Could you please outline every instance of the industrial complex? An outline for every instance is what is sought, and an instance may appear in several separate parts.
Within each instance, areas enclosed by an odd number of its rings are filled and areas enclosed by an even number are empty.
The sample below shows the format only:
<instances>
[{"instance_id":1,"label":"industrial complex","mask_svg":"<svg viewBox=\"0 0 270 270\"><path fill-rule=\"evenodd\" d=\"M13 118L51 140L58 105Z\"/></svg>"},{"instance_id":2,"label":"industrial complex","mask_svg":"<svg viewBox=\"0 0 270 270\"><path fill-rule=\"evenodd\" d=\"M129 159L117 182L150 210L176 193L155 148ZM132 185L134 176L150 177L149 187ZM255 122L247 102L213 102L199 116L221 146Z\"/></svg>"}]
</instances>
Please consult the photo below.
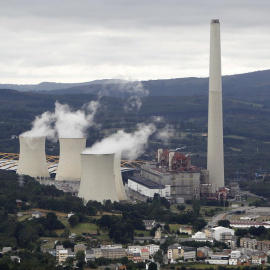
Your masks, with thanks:
<instances>
[{"instance_id":1,"label":"industrial complex","mask_svg":"<svg viewBox=\"0 0 270 270\"><path fill-rule=\"evenodd\" d=\"M207 170L200 169L192 165L190 156L176 150L158 149L155 159L150 162L146 162L135 172L129 174L126 185L124 186L121 171L120 153L109 153L99 154L86 152L86 138L60 138L60 152L59 163L46 164L45 147L45 137L30 137L20 136L20 152L19 161L13 166L19 175L26 175L45 180L50 184L60 182L74 186L75 181L78 189L73 192L86 201L95 200L102 202L106 200L119 201L127 200L129 192L140 194L142 199L151 198L156 194L173 202L181 203L187 200L204 198L211 199L219 199L227 196L227 191L224 187L224 169L222 95L221 70L220 29L219 20L212 20L210 31L210 55L208 129Z\"/></svg>"}]
</instances>

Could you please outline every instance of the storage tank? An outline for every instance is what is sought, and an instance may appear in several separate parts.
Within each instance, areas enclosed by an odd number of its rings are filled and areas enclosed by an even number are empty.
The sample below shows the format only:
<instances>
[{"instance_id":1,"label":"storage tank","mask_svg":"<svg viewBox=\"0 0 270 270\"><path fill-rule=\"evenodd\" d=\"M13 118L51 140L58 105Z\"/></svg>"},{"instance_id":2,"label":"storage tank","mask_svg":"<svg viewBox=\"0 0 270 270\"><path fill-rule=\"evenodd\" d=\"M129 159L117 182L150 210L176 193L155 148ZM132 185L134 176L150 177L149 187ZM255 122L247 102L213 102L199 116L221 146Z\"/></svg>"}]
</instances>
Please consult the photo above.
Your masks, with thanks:
<instances>
[{"instance_id":1,"label":"storage tank","mask_svg":"<svg viewBox=\"0 0 270 270\"><path fill-rule=\"evenodd\" d=\"M60 148L60 154L58 167L55 179L56 180L57 180L80 181L81 177L81 152L85 149L86 145L86 138L59 138Z\"/></svg>"},{"instance_id":2,"label":"storage tank","mask_svg":"<svg viewBox=\"0 0 270 270\"><path fill-rule=\"evenodd\" d=\"M45 149L45 136L39 137L26 137L21 135L19 136L20 148L20 154L17 172L19 174L30 175L28 176L36 177L49 178L50 176L46 160Z\"/></svg>"},{"instance_id":3,"label":"storage tank","mask_svg":"<svg viewBox=\"0 0 270 270\"><path fill-rule=\"evenodd\" d=\"M120 155L119 157L114 153L104 154L82 153L81 156L82 167L81 180L78 197L83 198L85 201L94 200L101 202L105 200L117 201L125 199L125 196L120 169Z\"/></svg>"}]
</instances>

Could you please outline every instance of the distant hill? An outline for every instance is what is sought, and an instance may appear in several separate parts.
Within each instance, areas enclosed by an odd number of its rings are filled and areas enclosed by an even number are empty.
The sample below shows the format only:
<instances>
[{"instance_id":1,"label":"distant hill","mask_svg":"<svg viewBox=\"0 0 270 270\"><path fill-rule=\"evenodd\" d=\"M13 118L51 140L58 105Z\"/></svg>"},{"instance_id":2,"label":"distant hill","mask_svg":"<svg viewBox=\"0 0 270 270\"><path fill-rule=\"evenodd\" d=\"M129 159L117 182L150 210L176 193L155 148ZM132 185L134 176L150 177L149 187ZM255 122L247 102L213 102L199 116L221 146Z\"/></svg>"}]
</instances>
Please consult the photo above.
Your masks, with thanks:
<instances>
[{"instance_id":1,"label":"distant hill","mask_svg":"<svg viewBox=\"0 0 270 270\"><path fill-rule=\"evenodd\" d=\"M20 91L34 91L45 94L59 94L63 95L70 94L89 94L107 96L119 97L123 98L135 94L144 95L145 91L148 90L150 96L183 96L208 95L208 78L199 78L191 77L189 78L182 78L158 80L153 80L138 82L132 82L121 80L98 80L89 82L77 83L53 83L45 82L35 85L24 85L0 84L0 89L12 89ZM270 100L270 70L266 70L242 74L223 76L223 96L226 98L256 103L269 104Z\"/></svg>"}]
</instances>

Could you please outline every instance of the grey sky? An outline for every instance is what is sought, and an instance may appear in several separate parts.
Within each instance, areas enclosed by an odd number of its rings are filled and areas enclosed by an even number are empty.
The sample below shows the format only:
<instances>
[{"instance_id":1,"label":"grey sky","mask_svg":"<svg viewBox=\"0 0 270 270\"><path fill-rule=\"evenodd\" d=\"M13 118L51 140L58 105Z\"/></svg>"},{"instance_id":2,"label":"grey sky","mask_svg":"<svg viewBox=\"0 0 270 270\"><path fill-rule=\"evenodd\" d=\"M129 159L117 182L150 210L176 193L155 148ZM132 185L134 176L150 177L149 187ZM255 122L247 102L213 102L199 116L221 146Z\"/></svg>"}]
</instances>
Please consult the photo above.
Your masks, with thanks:
<instances>
[{"instance_id":1,"label":"grey sky","mask_svg":"<svg viewBox=\"0 0 270 270\"><path fill-rule=\"evenodd\" d=\"M0 83L38 83L44 81L69 82L79 82L107 78L125 78L145 80L150 79L175 78L192 76L201 77L208 76L210 20L215 18L219 19L221 24L222 58L223 75L270 69L270 0L184 0L135 0L60 0L0 0Z\"/></svg>"}]
</instances>

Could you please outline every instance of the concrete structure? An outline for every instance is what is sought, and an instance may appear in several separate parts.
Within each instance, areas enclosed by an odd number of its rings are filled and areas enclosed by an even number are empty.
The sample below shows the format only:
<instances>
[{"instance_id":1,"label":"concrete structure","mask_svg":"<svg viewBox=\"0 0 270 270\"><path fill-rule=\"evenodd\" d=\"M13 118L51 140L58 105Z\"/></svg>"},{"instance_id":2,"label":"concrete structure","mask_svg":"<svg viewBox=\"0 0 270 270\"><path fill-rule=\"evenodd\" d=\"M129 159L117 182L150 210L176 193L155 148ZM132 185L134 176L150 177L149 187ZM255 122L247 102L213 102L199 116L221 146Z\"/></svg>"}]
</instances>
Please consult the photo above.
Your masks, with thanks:
<instances>
[{"instance_id":1,"label":"concrete structure","mask_svg":"<svg viewBox=\"0 0 270 270\"><path fill-rule=\"evenodd\" d=\"M142 177L134 176L130 176L128 179L128 187L133 190L140 193L140 194L150 198L153 198L155 193L160 195L160 197L170 197L170 186L168 185L161 185L148 179Z\"/></svg>"},{"instance_id":2,"label":"concrete structure","mask_svg":"<svg viewBox=\"0 0 270 270\"><path fill-rule=\"evenodd\" d=\"M82 169L81 182L78 195L79 197L84 199L87 201L92 200L96 200L102 202L105 200L118 201L127 199L124 191L120 168L120 159L115 153L109 154L90 154L82 153L81 156L82 165Z\"/></svg>"},{"instance_id":3,"label":"concrete structure","mask_svg":"<svg viewBox=\"0 0 270 270\"><path fill-rule=\"evenodd\" d=\"M220 241L221 239L221 234L227 233L231 233L229 234L234 235L234 230L224 227L220 226L219 226L218 227L214 227L209 229L205 229L205 233L206 237L210 238L214 238L215 240Z\"/></svg>"},{"instance_id":4,"label":"concrete structure","mask_svg":"<svg viewBox=\"0 0 270 270\"><path fill-rule=\"evenodd\" d=\"M171 199L175 201L179 198L184 198L185 200L194 198L199 199L200 197L200 172L196 171L182 171L177 173L173 173L167 170L168 169L157 168L156 163L151 163L149 162L141 167L142 170L140 175L146 179L151 180L160 185L170 186L170 195Z\"/></svg>"},{"instance_id":5,"label":"concrete structure","mask_svg":"<svg viewBox=\"0 0 270 270\"><path fill-rule=\"evenodd\" d=\"M81 158L80 153L85 149L86 145L86 138L59 138L60 148L60 154L58 167L56 175L55 180L59 180L78 181L81 179Z\"/></svg>"},{"instance_id":6,"label":"concrete structure","mask_svg":"<svg viewBox=\"0 0 270 270\"><path fill-rule=\"evenodd\" d=\"M17 174L24 175L28 175L37 178L37 177L44 178L49 178L50 176L49 171L47 165L45 153L45 137L29 137L19 136L20 146L20 154L18 166L17 170Z\"/></svg>"},{"instance_id":7,"label":"concrete structure","mask_svg":"<svg viewBox=\"0 0 270 270\"><path fill-rule=\"evenodd\" d=\"M175 244L170 246L169 245L167 253L168 261L172 263L176 260L180 258L182 258L185 260L195 260L196 258L196 248L192 247L182 246L178 244Z\"/></svg>"},{"instance_id":8,"label":"concrete structure","mask_svg":"<svg viewBox=\"0 0 270 270\"><path fill-rule=\"evenodd\" d=\"M209 184L216 184L218 188L224 186L224 159L223 136L223 124L222 101L222 92L221 69L221 60L220 37L220 27L219 20L211 20L210 37L210 61L209 84L209 97L208 120L208 134L207 165L207 169L209 172Z\"/></svg>"}]
</instances>

